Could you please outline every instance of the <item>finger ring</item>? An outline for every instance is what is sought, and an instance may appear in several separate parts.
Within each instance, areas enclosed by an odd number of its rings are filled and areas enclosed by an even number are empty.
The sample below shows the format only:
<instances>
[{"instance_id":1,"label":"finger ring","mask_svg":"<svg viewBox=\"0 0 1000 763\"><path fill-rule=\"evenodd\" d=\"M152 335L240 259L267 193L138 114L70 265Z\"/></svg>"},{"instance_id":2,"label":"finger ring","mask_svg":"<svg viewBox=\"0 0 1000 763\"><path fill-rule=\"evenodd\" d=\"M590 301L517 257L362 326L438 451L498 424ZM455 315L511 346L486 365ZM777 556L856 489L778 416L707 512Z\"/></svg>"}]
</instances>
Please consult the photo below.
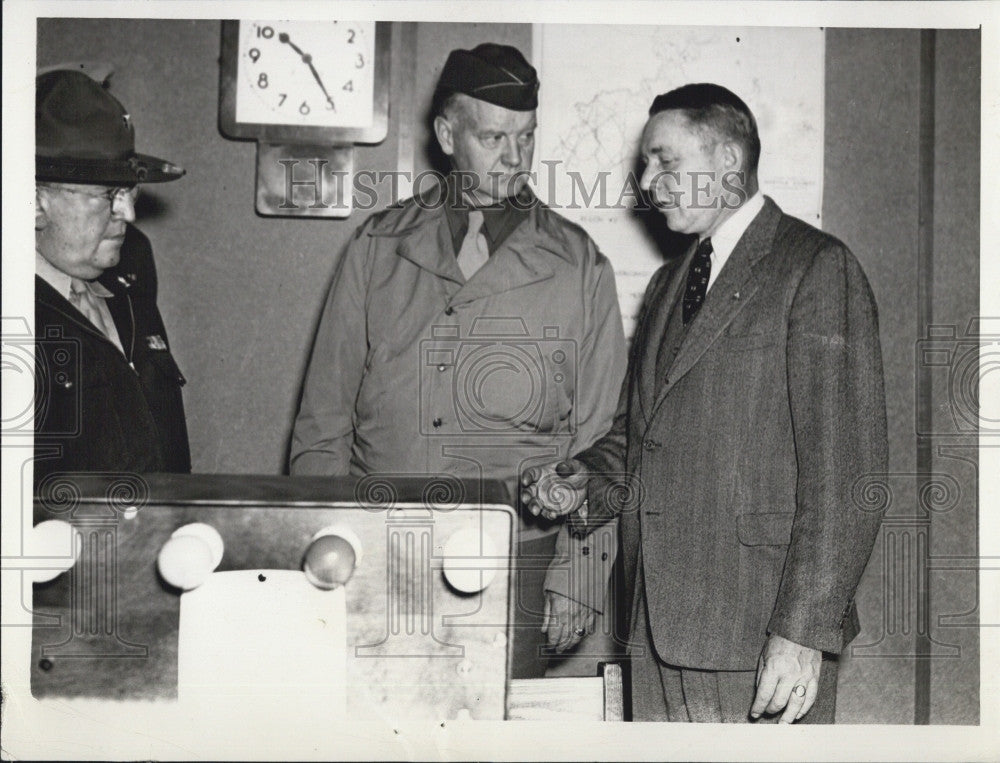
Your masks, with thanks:
<instances>
[{"instance_id":1,"label":"finger ring","mask_svg":"<svg viewBox=\"0 0 1000 763\"><path fill-rule=\"evenodd\" d=\"M575 635L579 636L583 636L586 632L584 628L576 628L574 631Z\"/></svg>"},{"instance_id":2,"label":"finger ring","mask_svg":"<svg viewBox=\"0 0 1000 763\"><path fill-rule=\"evenodd\" d=\"M799 697L804 697L806 693L806 687L803 685L796 685L793 689L794 694Z\"/></svg>"}]
</instances>

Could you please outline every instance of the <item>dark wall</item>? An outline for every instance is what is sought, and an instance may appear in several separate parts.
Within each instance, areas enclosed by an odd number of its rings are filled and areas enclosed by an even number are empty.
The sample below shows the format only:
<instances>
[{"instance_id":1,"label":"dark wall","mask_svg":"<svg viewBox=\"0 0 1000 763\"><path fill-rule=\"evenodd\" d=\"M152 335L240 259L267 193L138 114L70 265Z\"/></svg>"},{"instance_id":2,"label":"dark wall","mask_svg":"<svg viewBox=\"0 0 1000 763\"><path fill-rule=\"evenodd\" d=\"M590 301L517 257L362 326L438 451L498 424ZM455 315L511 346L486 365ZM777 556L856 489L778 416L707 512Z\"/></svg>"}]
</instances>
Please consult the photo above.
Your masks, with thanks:
<instances>
[{"instance_id":1,"label":"dark wall","mask_svg":"<svg viewBox=\"0 0 1000 763\"><path fill-rule=\"evenodd\" d=\"M928 322L965 327L978 308L979 33L951 30L922 37L918 30L829 30L827 34L824 227L845 241L861 260L879 300L891 442L890 488L894 508L915 509L916 519L881 538L858 596L864 628L843 668L838 719L853 722L973 722L977 721L978 653L974 572L913 571L897 556L895 542L929 543L933 556L976 556L976 463L967 438L918 439L918 419L930 417L934 428L953 427L947 378L919 374L919 343ZM133 113L140 150L170 159L189 170L179 182L145 188L138 221L154 243L160 276L161 306L178 360L190 381L185 392L196 472L279 473L284 469L286 443L315 323L336 256L365 212L342 221L264 219L254 213L255 144L224 139L217 129L220 23L207 21L45 19L38 24L38 66L73 60L106 60L117 64L112 89ZM530 25L394 24L391 131L382 145L356 148L355 167L377 171L397 169L401 119L412 133L415 170L428 169L426 115L431 90L447 50L492 39L532 50ZM888 614L902 580L929 582L932 610L924 613L927 624L895 622ZM938 473L949 474L962 489L961 499L947 511L920 511L929 477Z\"/></svg>"}]
</instances>

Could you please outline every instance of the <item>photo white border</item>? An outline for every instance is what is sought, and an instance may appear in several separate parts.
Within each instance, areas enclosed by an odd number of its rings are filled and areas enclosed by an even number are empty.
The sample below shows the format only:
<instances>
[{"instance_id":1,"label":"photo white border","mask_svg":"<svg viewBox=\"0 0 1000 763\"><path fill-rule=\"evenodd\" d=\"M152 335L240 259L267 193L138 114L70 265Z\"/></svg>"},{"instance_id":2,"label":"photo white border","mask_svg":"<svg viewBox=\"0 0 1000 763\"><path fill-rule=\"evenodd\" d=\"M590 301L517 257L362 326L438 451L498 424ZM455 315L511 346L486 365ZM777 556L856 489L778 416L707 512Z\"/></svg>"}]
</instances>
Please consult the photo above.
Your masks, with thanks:
<instances>
[{"instance_id":1,"label":"photo white border","mask_svg":"<svg viewBox=\"0 0 1000 763\"><path fill-rule=\"evenodd\" d=\"M538 722L450 722L446 724L335 724L326 738L339 740L335 746L290 745L290 736L275 728L272 744L245 743L257 713L233 728L217 728L213 739L192 739L180 747L159 739L155 725L132 729L127 717L116 727L96 728L71 708L43 708L29 694L30 628L3 628L3 754L10 758L189 758L196 757L425 759L516 759L895 760L994 760L1000 757L1000 698L996 678L1000 660L1000 627L981 628L981 717L979 726L711 726L676 724L574 724ZM216 2L163 1L151 2L35 2L7 0L3 4L3 61L2 314L33 316L29 221L33 206L31 156L36 23L38 17L169 17L215 19L253 17L311 18L331 15L399 21L464 21L522 23L564 23L571 7L573 23L608 23L607 3L511 0L503 3L459 2ZM615 2L615 23L649 24L925 28L982 28L982 168L1000 171L1000 87L1000 2L731 2ZM988 286L1000 283L997 213L1000 208L1000 185L983 181L981 185L980 315L1000 315L1000 295ZM3 540L5 576L8 580L19 505L30 527L30 485L21 485L21 462L28 451L5 440L2 452L3 519ZM980 450L980 558L1000 561L1000 514L996 512L1000 471L996 449ZM981 575L981 622L1000 624L1000 593L996 568ZM981 406L996 411L997 373L982 377ZM2 393L20 398L32 380L4 377Z\"/></svg>"}]
</instances>

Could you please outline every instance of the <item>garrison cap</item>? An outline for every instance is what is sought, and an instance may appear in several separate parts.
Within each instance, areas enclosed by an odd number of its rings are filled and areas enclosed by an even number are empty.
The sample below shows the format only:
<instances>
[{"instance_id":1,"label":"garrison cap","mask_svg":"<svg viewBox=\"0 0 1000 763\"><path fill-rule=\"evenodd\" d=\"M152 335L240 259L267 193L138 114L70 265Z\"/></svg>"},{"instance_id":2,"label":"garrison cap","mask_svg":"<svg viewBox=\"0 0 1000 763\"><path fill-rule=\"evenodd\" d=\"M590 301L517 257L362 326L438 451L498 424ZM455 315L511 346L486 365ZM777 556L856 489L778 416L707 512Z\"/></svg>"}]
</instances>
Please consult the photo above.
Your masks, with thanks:
<instances>
[{"instance_id":1,"label":"garrison cap","mask_svg":"<svg viewBox=\"0 0 1000 763\"><path fill-rule=\"evenodd\" d=\"M536 70L526 60L519 50L511 46L488 43L482 43L472 50L457 49L451 52L444 66L437 87L435 101L441 103L444 97L453 93L460 93L508 109L518 111L530 111L537 108L537 95L539 84Z\"/></svg>"}]
</instances>

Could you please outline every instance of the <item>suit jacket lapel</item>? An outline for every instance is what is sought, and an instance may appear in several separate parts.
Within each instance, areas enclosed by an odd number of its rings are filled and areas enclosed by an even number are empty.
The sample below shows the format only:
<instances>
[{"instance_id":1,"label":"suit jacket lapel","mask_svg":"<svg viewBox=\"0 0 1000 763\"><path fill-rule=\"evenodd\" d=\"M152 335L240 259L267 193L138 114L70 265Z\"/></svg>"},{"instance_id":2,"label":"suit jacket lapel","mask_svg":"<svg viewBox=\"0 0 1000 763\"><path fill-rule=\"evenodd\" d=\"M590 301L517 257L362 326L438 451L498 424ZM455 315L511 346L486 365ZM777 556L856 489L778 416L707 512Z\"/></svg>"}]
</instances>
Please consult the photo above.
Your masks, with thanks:
<instances>
[{"instance_id":1,"label":"suit jacket lapel","mask_svg":"<svg viewBox=\"0 0 1000 763\"><path fill-rule=\"evenodd\" d=\"M123 351L127 359L132 362L136 335L136 329L134 321L134 310L128 286L117 286L111 289L106 281L102 284L112 292L112 297L105 301L121 342Z\"/></svg>"},{"instance_id":2,"label":"suit jacket lapel","mask_svg":"<svg viewBox=\"0 0 1000 763\"><path fill-rule=\"evenodd\" d=\"M35 280L36 300L54 310L79 328L113 345L113 343L76 308L47 282L42 278L36 275ZM43 328L36 326L36 332Z\"/></svg>"},{"instance_id":3,"label":"suit jacket lapel","mask_svg":"<svg viewBox=\"0 0 1000 763\"><path fill-rule=\"evenodd\" d=\"M657 379L656 371L658 355L661 350L667 322L680 293L684 286L687 271L697 246L696 240L691 245L685 254L676 260L673 271L658 294L651 295L652 304L643 331L643 345L639 354L640 372L639 380L640 386L640 406L647 421L651 420L656 394L661 380Z\"/></svg>"},{"instance_id":4,"label":"suit jacket lapel","mask_svg":"<svg viewBox=\"0 0 1000 763\"><path fill-rule=\"evenodd\" d=\"M722 333L764 283L764 278L757 268L759 262L770 250L781 212L771 199L766 198L764 207L747 229L737 244L709 292L701 309L690 326L676 358L657 393L653 408L654 414L668 392L698 361L709 347Z\"/></svg>"}]
</instances>

